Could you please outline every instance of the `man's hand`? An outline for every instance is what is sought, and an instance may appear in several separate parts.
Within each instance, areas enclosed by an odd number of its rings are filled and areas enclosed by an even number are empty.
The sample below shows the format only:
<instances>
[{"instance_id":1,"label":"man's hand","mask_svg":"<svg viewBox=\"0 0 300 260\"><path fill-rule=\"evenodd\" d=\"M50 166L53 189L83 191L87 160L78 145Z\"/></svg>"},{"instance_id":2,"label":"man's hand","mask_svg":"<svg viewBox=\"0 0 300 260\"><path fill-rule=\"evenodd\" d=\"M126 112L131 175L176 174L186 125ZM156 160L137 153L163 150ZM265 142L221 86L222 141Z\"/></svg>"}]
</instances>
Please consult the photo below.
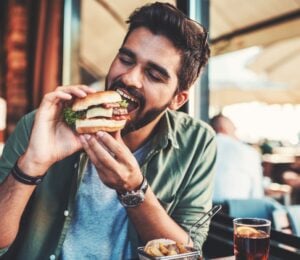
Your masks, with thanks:
<instances>
[{"instance_id":1,"label":"man's hand","mask_svg":"<svg viewBox=\"0 0 300 260\"><path fill-rule=\"evenodd\" d=\"M119 131L112 136L105 132L99 132L95 135L81 135L80 140L84 148L92 162L98 170L98 173L103 183L119 192L123 192L126 190L135 190L142 183L143 177L137 161L128 148L123 142ZM150 185L145 195L145 199L143 203L136 207L130 208L126 208L129 217L140 237L144 241L148 241L157 238L167 237L181 243L185 243L188 239L188 235L167 213L161 205L152 190Z\"/></svg>"},{"instance_id":2,"label":"man's hand","mask_svg":"<svg viewBox=\"0 0 300 260\"><path fill-rule=\"evenodd\" d=\"M54 91L45 95L36 114L32 131L30 136L29 145L26 151L18 160L18 165L20 169L28 175L35 176L44 174L51 165L57 161L60 160L82 148L79 138L75 133L62 122L62 111L65 102L72 100L73 97L84 97L89 93L95 92L94 90L82 85L76 85L78 86L59 87ZM32 185L26 185L17 181L10 174L0 186L0 210L1 214L0 231L0 249L9 246L14 240L18 233L20 220L26 206L36 186Z\"/></svg>"},{"instance_id":3,"label":"man's hand","mask_svg":"<svg viewBox=\"0 0 300 260\"><path fill-rule=\"evenodd\" d=\"M32 132L30 139L28 148L23 156L19 159L19 165L24 172L33 176L42 174L54 163L68 156L82 148L82 146L78 136L62 121L62 112L65 102L72 100L73 97L84 97L89 93L93 93L96 91L84 85L77 85L75 86L66 86L58 87L56 90L45 95L36 114Z\"/></svg>"},{"instance_id":4,"label":"man's hand","mask_svg":"<svg viewBox=\"0 0 300 260\"><path fill-rule=\"evenodd\" d=\"M135 158L123 141L119 132L114 133L113 136L105 132L100 131L95 135L81 135L80 138L82 145L94 165L98 171L99 176L104 184L120 192L137 189L142 182L143 177L138 164Z\"/></svg>"}]
</instances>

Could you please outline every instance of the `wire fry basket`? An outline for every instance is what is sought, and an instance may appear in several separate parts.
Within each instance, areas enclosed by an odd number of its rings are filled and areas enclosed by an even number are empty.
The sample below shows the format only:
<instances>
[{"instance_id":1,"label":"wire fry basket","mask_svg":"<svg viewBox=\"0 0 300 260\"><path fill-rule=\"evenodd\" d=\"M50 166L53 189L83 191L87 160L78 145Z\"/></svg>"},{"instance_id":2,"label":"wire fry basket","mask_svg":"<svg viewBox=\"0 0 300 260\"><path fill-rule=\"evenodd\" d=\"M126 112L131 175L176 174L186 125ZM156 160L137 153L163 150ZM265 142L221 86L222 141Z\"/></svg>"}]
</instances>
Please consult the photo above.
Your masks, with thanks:
<instances>
[{"instance_id":1,"label":"wire fry basket","mask_svg":"<svg viewBox=\"0 0 300 260\"><path fill-rule=\"evenodd\" d=\"M200 260L202 259L201 254L201 250L191 247L187 246L183 246L187 249L188 252L175 255L167 256L152 256L146 253L144 249L146 248L144 247L138 247L138 255L140 260L175 260L173 259L180 260ZM189 231L189 234L187 244L188 245L194 238L196 230L202 226L218 212L220 211L221 207L221 205L215 205L215 206L201 216L192 226Z\"/></svg>"},{"instance_id":2,"label":"wire fry basket","mask_svg":"<svg viewBox=\"0 0 300 260\"><path fill-rule=\"evenodd\" d=\"M170 256L151 256L144 252L144 247L139 247L138 250L138 255L140 260L175 260L173 259L180 260L198 260L202 259L201 256L201 251L191 247L186 247L186 250L187 248L189 252L187 253Z\"/></svg>"}]
</instances>

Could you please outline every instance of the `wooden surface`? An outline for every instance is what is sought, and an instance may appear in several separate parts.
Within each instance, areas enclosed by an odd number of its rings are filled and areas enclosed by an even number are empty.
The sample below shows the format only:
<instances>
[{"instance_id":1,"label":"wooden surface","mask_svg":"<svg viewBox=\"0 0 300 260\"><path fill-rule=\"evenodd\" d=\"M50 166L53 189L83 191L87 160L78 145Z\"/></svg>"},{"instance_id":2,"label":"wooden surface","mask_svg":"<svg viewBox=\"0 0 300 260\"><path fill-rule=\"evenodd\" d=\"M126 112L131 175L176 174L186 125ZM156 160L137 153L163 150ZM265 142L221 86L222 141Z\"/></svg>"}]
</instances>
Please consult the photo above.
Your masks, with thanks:
<instances>
[{"instance_id":1,"label":"wooden surface","mask_svg":"<svg viewBox=\"0 0 300 260\"><path fill-rule=\"evenodd\" d=\"M235 256L229 256L227 257L216 258L210 259L206 259L209 260L235 260Z\"/></svg>"}]
</instances>

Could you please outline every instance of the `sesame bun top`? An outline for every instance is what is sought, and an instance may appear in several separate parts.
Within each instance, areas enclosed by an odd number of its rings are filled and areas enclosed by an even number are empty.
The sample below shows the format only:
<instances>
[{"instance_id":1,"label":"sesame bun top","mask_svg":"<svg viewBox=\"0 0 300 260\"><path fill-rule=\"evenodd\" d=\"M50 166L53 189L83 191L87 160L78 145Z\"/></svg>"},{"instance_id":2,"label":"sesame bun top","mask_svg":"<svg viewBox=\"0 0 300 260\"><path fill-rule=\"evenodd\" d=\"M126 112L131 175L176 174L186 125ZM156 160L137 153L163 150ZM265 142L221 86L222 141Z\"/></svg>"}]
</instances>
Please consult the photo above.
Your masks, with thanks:
<instances>
[{"instance_id":1,"label":"sesame bun top","mask_svg":"<svg viewBox=\"0 0 300 260\"><path fill-rule=\"evenodd\" d=\"M76 98L72 106L72 111L77 111L84 110L91 106L98 105L105 103L113 103L122 101L122 99L119 93L115 91L100 91L95 93L89 94L83 98Z\"/></svg>"}]
</instances>

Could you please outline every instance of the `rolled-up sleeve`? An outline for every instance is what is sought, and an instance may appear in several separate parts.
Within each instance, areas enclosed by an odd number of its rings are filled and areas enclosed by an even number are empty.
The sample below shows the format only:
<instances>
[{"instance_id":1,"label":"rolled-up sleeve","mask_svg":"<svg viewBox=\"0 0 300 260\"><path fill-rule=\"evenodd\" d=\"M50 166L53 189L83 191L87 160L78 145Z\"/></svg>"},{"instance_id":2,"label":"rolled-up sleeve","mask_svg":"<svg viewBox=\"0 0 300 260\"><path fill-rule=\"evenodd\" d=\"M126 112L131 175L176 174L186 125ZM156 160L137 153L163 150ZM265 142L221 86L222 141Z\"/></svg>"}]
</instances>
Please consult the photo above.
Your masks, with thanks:
<instances>
[{"instance_id":1,"label":"rolled-up sleeve","mask_svg":"<svg viewBox=\"0 0 300 260\"><path fill-rule=\"evenodd\" d=\"M33 115L32 113L25 116L20 120L15 129L8 139L5 145L2 156L0 158L0 184L5 180L16 161L24 152L28 144L28 141L32 124L32 121ZM0 249L0 257L8 251L9 247Z\"/></svg>"},{"instance_id":2,"label":"rolled-up sleeve","mask_svg":"<svg viewBox=\"0 0 300 260\"><path fill-rule=\"evenodd\" d=\"M0 158L0 183L2 183L10 172L11 169L15 163L18 158L23 154L27 147L32 126L34 115L34 111L32 113L25 115L18 123L13 133L9 137L5 144L2 156Z\"/></svg>"},{"instance_id":3,"label":"rolled-up sleeve","mask_svg":"<svg viewBox=\"0 0 300 260\"><path fill-rule=\"evenodd\" d=\"M189 231L193 224L205 213L212 208L212 202L214 169L216 158L216 142L213 136L206 144L206 145L193 154L193 158L192 162L189 166L188 172L191 177L186 187L181 192L180 200L172 214L176 222L180 224L187 231ZM207 237L209 226L209 221L194 232L193 235L193 242L197 248L201 249L203 244Z\"/></svg>"}]
</instances>

